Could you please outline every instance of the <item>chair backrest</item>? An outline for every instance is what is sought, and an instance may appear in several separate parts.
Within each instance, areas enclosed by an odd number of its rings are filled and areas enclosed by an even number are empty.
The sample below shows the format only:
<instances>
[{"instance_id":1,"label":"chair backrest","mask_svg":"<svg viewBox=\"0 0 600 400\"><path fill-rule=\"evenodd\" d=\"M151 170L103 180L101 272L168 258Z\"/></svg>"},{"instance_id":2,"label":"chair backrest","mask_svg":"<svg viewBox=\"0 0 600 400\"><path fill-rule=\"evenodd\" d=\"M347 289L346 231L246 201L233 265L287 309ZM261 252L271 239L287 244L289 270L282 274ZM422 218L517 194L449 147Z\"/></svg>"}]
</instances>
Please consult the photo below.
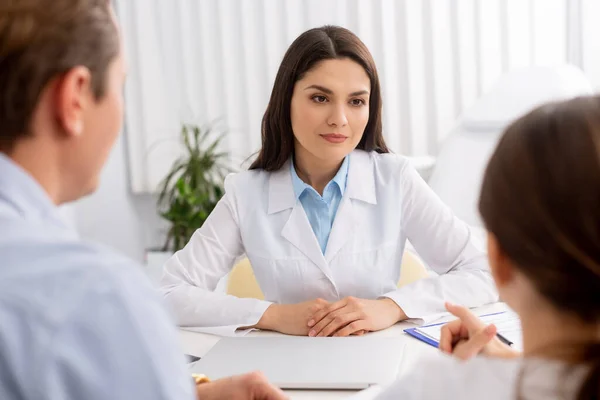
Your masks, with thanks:
<instances>
[{"instance_id":1,"label":"chair backrest","mask_svg":"<svg viewBox=\"0 0 600 400\"><path fill-rule=\"evenodd\" d=\"M532 67L517 69L502 76L495 85L461 116L442 146L428 183L437 194L454 212L457 216L472 226L481 227L482 225L477 209L477 204L483 173L489 159L504 128L517 118L533 108L545 102L569 98L592 93L592 86L581 70L573 66L565 65L557 67Z\"/></svg>"},{"instance_id":2,"label":"chair backrest","mask_svg":"<svg viewBox=\"0 0 600 400\"><path fill-rule=\"evenodd\" d=\"M227 288L227 294L242 298L252 298L264 300L264 295L255 277L250 261L246 258L244 258L234 266L228 277Z\"/></svg>"},{"instance_id":3,"label":"chair backrest","mask_svg":"<svg viewBox=\"0 0 600 400\"><path fill-rule=\"evenodd\" d=\"M255 277L249 260L245 258L235 265L233 269L229 275L226 293L241 298L252 298L264 300L264 295ZM405 251L402 262L400 278L398 283L398 287L409 284L417 280L429 276L428 272L418 257L409 251Z\"/></svg>"}]
</instances>

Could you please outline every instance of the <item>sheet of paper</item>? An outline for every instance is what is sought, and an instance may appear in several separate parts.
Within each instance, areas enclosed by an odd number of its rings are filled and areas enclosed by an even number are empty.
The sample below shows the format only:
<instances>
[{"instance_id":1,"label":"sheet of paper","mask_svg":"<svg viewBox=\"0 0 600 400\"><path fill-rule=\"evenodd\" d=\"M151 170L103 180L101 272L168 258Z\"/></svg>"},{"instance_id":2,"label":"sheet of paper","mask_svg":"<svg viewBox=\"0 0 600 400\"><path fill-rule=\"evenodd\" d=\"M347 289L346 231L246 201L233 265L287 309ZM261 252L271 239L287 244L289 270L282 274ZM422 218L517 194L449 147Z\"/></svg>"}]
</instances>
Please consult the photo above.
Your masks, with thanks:
<instances>
[{"instance_id":1,"label":"sheet of paper","mask_svg":"<svg viewBox=\"0 0 600 400\"><path fill-rule=\"evenodd\" d=\"M507 311L496 314L480 316L480 319L486 324L495 324L499 333L509 340L513 342L513 347L518 350L522 350L522 335L521 324L517 314L511 311ZM426 326L417 328L418 332L431 338L439 342L441 331L443 324L438 325Z\"/></svg>"},{"instance_id":2,"label":"sheet of paper","mask_svg":"<svg viewBox=\"0 0 600 400\"><path fill-rule=\"evenodd\" d=\"M225 337L242 337L255 330L256 329L250 329L242 330L238 329L237 330L238 326L223 326L219 327L181 327L181 329L193 332L203 333Z\"/></svg>"}]
</instances>

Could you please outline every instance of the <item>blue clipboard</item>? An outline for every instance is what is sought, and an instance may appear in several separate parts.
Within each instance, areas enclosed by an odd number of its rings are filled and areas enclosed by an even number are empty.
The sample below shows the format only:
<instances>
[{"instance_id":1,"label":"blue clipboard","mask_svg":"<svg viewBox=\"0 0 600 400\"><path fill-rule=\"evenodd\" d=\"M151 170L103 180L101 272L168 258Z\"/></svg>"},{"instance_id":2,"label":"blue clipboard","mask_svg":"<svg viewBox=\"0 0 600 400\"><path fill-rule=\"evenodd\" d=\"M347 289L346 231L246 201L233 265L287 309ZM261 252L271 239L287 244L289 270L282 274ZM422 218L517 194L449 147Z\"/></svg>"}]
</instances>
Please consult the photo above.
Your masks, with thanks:
<instances>
[{"instance_id":1,"label":"blue clipboard","mask_svg":"<svg viewBox=\"0 0 600 400\"><path fill-rule=\"evenodd\" d=\"M416 327L412 328L408 328L404 330L405 333L418 339L434 347L439 347L439 342L433 339L418 332L417 329L420 327ZM444 323L437 323L439 324L434 324L425 326L423 327L428 327L433 326L446 324Z\"/></svg>"},{"instance_id":2,"label":"blue clipboard","mask_svg":"<svg viewBox=\"0 0 600 400\"><path fill-rule=\"evenodd\" d=\"M426 343L434 347L439 348L439 341L424 335L418 332L417 329L425 327L429 327L443 325L451 321L439 323L428 325L423 325L425 326L404 329L405 333ZM505 313L505 310L500 312L492 313L478 316L481 317L497 315Z\"/></svg>"}]
</instances>

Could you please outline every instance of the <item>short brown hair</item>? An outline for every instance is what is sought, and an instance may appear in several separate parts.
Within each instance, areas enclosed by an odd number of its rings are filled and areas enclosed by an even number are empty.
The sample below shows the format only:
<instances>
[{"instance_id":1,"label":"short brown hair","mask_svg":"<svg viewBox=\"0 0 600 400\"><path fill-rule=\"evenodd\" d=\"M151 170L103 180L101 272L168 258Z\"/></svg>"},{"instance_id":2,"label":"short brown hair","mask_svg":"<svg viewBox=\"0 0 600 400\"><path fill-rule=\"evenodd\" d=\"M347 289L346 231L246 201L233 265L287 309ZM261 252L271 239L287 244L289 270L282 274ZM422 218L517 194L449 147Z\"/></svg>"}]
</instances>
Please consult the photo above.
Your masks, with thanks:
<instances>
[{"instance_id":1,"label":"short brown hair","mask_svg":"<svg viewBox=\"0 0 600 400\"><path fill-rule=\"evenodd\" d=\"M381 116L382 104L380 84L374 60L365 44L353 33L347 29L337 26L325 26L311 29L303 33L291 44L283 58L276 77L268 106L262 121L262 147L257 158L249 168L270 171L279 170L293 154L294 140L291 122L291 101L295 83L320 62L325 60L349 58L363 67L370 80L371 90L369 105L369 119L361 140L357 146L358 149L383 153L389 152L382 133L382 120Z\"/></svg>"},{"instance_id":2,"label":"short brown hair","mask_svg":"<svg viewBox=\"0 0 600 400\"><path fill-rule=\"evenodd\" d=\"M77 66L86 66L91 72L93 93L97 100L104 95L108 65L119 53L119 41L117 29L113 19L109 0L0 0L0 150L10 150L18 139L29 134L32 115L38 102L39 97L46 85L54 78Z\"/></svg>"}]
</instances>

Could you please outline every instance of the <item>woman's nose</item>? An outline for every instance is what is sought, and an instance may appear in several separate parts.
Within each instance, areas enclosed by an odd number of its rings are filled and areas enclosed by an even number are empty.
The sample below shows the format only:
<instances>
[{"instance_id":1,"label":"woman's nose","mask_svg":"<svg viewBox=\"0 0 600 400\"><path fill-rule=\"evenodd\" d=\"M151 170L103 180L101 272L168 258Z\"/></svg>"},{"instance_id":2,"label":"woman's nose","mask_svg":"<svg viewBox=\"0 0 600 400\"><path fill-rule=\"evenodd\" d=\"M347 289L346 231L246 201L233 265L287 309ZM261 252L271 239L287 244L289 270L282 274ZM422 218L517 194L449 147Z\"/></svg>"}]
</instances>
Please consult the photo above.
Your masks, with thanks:
<instances>
[{"instance_id":1,"label":"woman's nose","mask_svg":"<svg viewBox=\"0 0 600 400\"><path fill-rule=\"evenodd\" d=\"M348 122L346 114L345 105L339 104L341 105L333 105L331 112L328 119L328 125L333 126L339 127L347 125Z\"/></svg>"}]
</instances>

